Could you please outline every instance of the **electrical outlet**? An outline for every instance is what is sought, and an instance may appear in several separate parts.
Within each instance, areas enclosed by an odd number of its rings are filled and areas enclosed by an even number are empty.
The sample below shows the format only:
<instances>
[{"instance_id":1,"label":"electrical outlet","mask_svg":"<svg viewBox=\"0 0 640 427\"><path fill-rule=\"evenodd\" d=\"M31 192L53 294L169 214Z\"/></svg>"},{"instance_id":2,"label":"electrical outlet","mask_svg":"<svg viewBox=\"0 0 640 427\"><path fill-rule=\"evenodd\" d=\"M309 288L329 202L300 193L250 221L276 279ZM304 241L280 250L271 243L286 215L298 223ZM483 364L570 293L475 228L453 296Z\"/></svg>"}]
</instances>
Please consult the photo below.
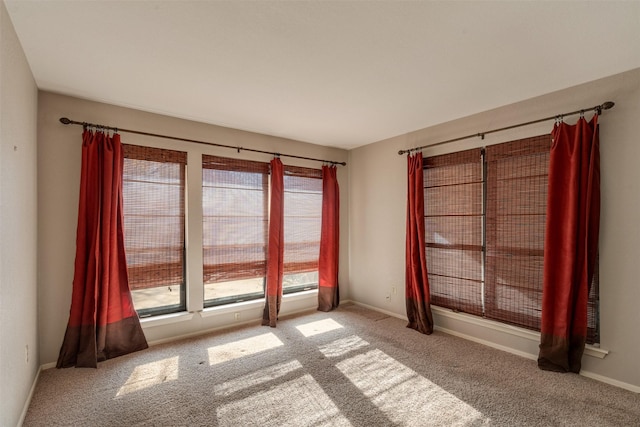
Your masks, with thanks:
<instances>
[{"instance_id":1,"label":"electrical outlet","mask_svg":"<svg viewBox=\"0 0 640 427\"><path fill-rule=\"evenodd\" d=\"M240 319L240 314L239 312L235 312L234 315L234 320L236 320L236 321Z\"/></svg>"},{"instance_id":2,"label":"electrical outlet","mask_svg":"<svg viewBox=\"0 0 640 427\"><path fill-rule=\"evenodd\" d=\"M392 294L395 295L397 294L396 286L393 286L392 289Z\"/></svg>"}]
</instances>

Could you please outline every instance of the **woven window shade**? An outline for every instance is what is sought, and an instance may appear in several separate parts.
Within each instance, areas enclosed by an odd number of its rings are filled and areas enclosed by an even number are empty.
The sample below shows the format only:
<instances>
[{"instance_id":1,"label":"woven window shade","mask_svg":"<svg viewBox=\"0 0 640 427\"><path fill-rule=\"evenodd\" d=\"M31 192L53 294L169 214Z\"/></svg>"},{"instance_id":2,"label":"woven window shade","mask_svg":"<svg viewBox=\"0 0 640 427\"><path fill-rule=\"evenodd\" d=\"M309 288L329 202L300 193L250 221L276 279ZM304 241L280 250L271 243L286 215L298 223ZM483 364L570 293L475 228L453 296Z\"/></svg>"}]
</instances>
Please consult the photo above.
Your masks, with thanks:
<instances>
[{"instance_id":1,"label":"woven window shade","mask_svg":"<svg viewBox=\"0 0 640 427\"><path fill-rule=\"evenodd\" d=\"M549 157L551 144L550 134L486 147L483 172L482 149L473 150L426 158L424 163L426 256L432 303L441 306L534 330L540 331ZM599 343L599 269L596 261L587 308L588 327L587 344ZM483 175L486 180L485 211L485 233L483 237ZM484 269L482 257L483 244L485 248Z\"/></svg>"},{"instance_id":2,"label":"woven window shade","mask_svg":"<svg viewBox=\"0 0 640 427\"><path fill-rule=\"evenodd\" d=\"M589 344L593 344L600 343L599 312L599 260L597 257L594 271L594 275L592 281L588 299L587 314L587 337L586 342Z\"/></svg>"},{"instance_id":3,"label":"woven window shade","mask_svg":"<svg viewBox=\"0 0 640 427\"><path fill-rule=\"evenodd\" d=\"M549 159L551 144L551 135L539 136L487 147L486 152L487 172L485 314L488 318L534 330L540 331L543 281L543 270ZM596 264L588 304L588 331L587 342L591 344L599 342L598 323L598 269Z\"/></svg>"},{"instance_id":4,"label":"woven window shade","mask_svg":"<svg viewBox=\"0 0 640 427\"><path fill-rule=\"evenodd\" d=\"M266 251L268 216L268 185L269 163L203 155L203 244L204 284L262 277L266 276Z\"/></svg>"},{"instance_id":5,"label":"woven window shade","mask_svg":"<svg viewBox=\"0 0 640 427\"><path fill-rule=\"evenodd\" d=\"M431 294L431 302L436 305L482 316L482 284L483 254L482 237L483 203L482 196L483 186L482 153L480 148L467 151L426 158L424 162L425 222L427 270Z\"/></svg>"},{"instance_id":6,"label":"woven window shade","mask_svg":"<svg viewBox=\"0 0 640 427\"><path fill-rule=\"evenodd\" d=\"M123 186L123 202L125 247L130 288L134 290L162 286L179 285L184 283L184 246L185 214L184 204L186 153L177 151L123 144L124 157Z\"/></svg>"},{"instance_id":7,"label":"woven window shade","mask_svg":"<svg viewBox=\"0 0 640 427\"><path fill-rule=\"evenodd\" d=\"M551 139L550 134L487 147L486 152L487 171L486 254L486 269L485 284L486 288L485 311L486 317L530 329L540 330L540 321L543 279L543 269L549 154Z\"/></svg>"},{"instance_id":8,"label":"woven window shade","mask_svg":"<svg viewBox=\"0 0 640 427\"><path fill-rule=\"evenodd\" d=\"M308 272L317 270L318 266L322 213L322 170L316 169L288 166L284 166L284 238L285 242L284 257L284 270L285 274Z\"/></svg>"}]
</instances>

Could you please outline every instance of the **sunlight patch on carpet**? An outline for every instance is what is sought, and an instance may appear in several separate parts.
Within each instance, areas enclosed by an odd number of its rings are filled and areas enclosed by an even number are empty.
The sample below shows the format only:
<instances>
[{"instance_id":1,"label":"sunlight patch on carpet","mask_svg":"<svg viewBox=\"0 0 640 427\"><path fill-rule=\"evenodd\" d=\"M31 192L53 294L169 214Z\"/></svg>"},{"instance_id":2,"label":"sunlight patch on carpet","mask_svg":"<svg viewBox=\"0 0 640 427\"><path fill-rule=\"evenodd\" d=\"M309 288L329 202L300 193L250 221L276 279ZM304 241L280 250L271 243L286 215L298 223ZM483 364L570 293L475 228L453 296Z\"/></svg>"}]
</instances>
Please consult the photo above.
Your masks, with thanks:
<instances>
[{"instance_id":1,"label":"sunlight patch on carpet","mask_svg":"<svg viewBox=\"0 0 640 427\"><path fill-rule=\"evenodd\" d=\"M217 425L247 426L252 425L272 425L297 427L302 426L351 426L350 422L342 415L337 407L311 375L306 375L271 387L267 390L258 392L243 399L236 400L217 409Z\"/></svg>"},{"instance_id":2,"label":"sunlight patch on carpet","mask_svg":"<svg viewBox=\"0 0 640 427\"><path fill-rule=\"evenodd\" d=\"M120 396L145 389L169 381L173 381L178 379L178 366L179 356L176 356L141 365L136 367L126 382L119 390L116 396Z\"/></svg>"},{"instance_id":3,"label":"sunlight patch on carpet","mask_svg":"<svg viewBox=\"0 0 640 427\"><path fill-rule=\"evenodd\" d=\"M357 336L353 335L348 337L340 339L319 347L319 350L327 357L339 357L344 355L350 352L370 345L368 342Z\"/></svg>"},{"instance_id":4,"label":"sunlight patch on carpet","mask_svg":"<svg viewBox=\"0 0 640 427\"><path fill-rule=\"evenodd\" d=\"M208 348L209 364L213 365L229 361L268 350L285 345L272 333L267 333L261 335L229 343Z\"/></svg>"},{"instance_id":5,"label":"sunlight patch on carpet","mask_svg":"<svg viewBox=\"0 0 640 427\"><path fill-rule=\"evenodd\" d=\"M316 335L343 328L339 323L332 319L326 319L317 321L297 326L296 328L306 337L310 337Z\"/></svg>"},{"instance_id":6,"label":"sunlight patch on carpet","mask_svg":"<svg viewBox=\"0 0 640 427\"><path fill-rule=\"evenodd\" d=\"M378 349L357 355L336 364L337 368L377 407L394 423L405 425L457 425L482 424L491 422L488 418L474 408Z\"/></svg>"},{"instance_id":7,"label":"sunlight patch on carpet","mask_svg":"<svg viewBox=\"0 0 640 427\"><path fill-rule=\"evenodd\" d=\"M227 396L244 389L257 386L261 386L282 377L303 367L299 361L295 360L289 362L271 366L234 379L221 384L214 384L214 394L221 396Z\"/></svg>"}]
</instances>

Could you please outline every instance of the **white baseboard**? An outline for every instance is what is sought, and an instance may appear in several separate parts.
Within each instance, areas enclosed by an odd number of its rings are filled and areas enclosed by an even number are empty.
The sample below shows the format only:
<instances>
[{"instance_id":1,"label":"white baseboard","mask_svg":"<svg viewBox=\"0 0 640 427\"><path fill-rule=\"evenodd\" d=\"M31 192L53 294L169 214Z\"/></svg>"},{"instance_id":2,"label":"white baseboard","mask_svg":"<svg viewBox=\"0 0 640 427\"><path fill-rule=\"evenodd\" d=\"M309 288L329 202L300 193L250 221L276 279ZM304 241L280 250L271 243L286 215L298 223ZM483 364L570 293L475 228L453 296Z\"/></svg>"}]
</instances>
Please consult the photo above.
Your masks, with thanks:
<instances>
[{"instance_id":1,"label":"white baseboard","mask_svg":"<svg viewBox=\"0 0 640 427\"><path fill-rule=\"evenodd\" d=\"M373 306L359 302L353 301L351 301L353 304L367 308L371 310L386 314L392 317L398 318L402 320L408 321L408 319L406 316L402 315Z\"/></svg>"},{"instance_id":2,"label":"white baseboard","mask_svg":"<svg viewBox=\"0 0 640 427\"><path fill-rule=\"evenodd\" d=\"M28 395L23 407L23 409L17 425L19 427L23 425L27 413L38 381L40 373L43 369L41 365L38 370L34 379Z\"/></svg>"},{"instance_id":3,"label":"white baseboard","mask_svg":"<svg viewBox=\"0 0 640 427\"><path fill-rule=\"evenodd\" d=\"M41 365L40 369L43 370L52 369L50 368L55 368L57 364L57 362L52 362L48 363Z\"/></svg>"},{"instance_id":4,"label":"white baseboard","mask_svg":"<svg viewBox=\"0 0 640 427\"><path fill-rule=\"evenodd\" d=\"M602 382L610 385L614 386L640 394L640 386L638 386L620 381L607 377L587 371L581 369L580 375Z\"/></svg>"},{"instance_id":5,"label":"white baseboard","mask_svg":"<svg viewBox=\"0 0 640 427\"><path fill-rule=\"evenodd\" d=\"M475 337L442 327L434 326L434 330L435 330L451 335L471 341L490 347L513 354L520 356L527 359L533 360L537 360L538 356L533 354L515 349L505 346L494 343L493 342Z\"/></svg>"},{"instance_id":6,"label":"white baseboard","mask_svg":"<svg viewBox=\"0 0 640 427\"><path fill-rule=\"evenodd\" d=\"M434 329L438 331L497 349L503 351L523 357L530 360L537 360L538 355L522 351L509 347L500 345L487 340L482 339L435 325ZM614 386L640 394L640 387L632 384L627 383L604 376L587 371L581 370L580 375ZM407 317L373 306L353 301L354 304L404 320L408 321ZM603 358L604 356L598 356L595 357ZM608 351L601 351L604 352L608 353Z\"/></svg>"}]
</instances>

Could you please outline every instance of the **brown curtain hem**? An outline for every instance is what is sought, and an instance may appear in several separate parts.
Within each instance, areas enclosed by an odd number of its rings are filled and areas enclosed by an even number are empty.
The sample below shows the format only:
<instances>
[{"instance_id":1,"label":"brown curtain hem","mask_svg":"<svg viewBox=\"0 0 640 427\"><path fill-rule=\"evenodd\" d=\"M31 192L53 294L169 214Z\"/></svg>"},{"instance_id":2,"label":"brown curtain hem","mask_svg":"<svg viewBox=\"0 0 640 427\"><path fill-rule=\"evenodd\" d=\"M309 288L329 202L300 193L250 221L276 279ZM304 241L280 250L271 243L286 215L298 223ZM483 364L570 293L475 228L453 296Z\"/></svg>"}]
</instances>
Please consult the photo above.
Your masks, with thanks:
<instances>
[{"instance_id":1,"label":"brown curtain hem","mask_svg":"<svg viewBox=\"0 0 640 427\"><path fill-rule=\"evenodd\" d=\"M338 308L340 299L339 294L339 286L333 287L319 287L318 292L318 311L328 312Z\"/></svg>"},{"instance_id":2,"label":"brown curtain hem","mask_svg":"<svg viewBox=\"0 0 640 427\"><path fill-rule=\"evenodd\" d=\"M558 372L566 372L579 373L581 369L581 360L585 348L586 338L582 337L574 336L569 340L565 338L557 337L547 334L541 334L541 339L540 350L538 360L538 367L543 370Z\"/></svg>"},{"instance_id":3,"label":"brown curtain hem","mask_svg":"<svg viewBox=\"0 0 640 427\"><path fill-rule=\"evenodd\" d=\"M68 326L56 366L56 368L80 367L97 368L97 363L120 356L149 348L138 318L130 317L99 328L94 325ZM97 336L101 334L104 329L105 342L109 344L102 349L97 348Z\"/></svg>"},{"instance_id":4,"label":"brown curtain hem","mask_svg":"<svg viewBox=\"0 0 640 427\"><path fill-rule=\"evenodd\" d=\"M280 301L274 297L267 297L267 299L263 312L262 326L269 326L275 328L278 319L278 315L280 307Z\"/></svg>"},{"instance_id":5,"label":"brown curtain hem","mask_svg":"<svg viewBox=\"0 0 640 427\"><path fill-rule=\"evenodd\" d=\"M433 333L433 326L434 324L431 309L421 309L425 305L415 301L411 301L408 299L406 304L407 316L410 319L406 327L417 331L426 335L429 335Z\"/></svg>"}]
</instances>

